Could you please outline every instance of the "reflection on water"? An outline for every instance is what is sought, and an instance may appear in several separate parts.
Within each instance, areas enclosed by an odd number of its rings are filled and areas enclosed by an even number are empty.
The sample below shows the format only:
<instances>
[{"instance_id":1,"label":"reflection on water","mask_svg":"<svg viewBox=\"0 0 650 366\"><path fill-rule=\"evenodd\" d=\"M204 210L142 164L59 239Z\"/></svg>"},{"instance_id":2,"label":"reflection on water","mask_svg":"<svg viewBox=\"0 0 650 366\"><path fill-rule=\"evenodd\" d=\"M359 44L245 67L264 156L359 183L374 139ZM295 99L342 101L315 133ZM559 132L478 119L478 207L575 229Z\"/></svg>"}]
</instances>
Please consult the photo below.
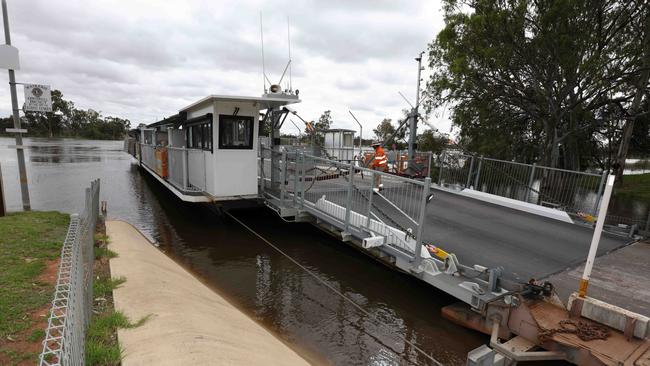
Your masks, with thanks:
<instances>
[{"instance_id":1,"label":"reflection on water","mask_svg":"<svg viewBox=\"0 0 650 366\"><path fill-rule=\"evenodd\" d=\"M371 319L347 303L233 221L215 214L205 206L184 204L168 192L155 180L145 175L121 149L121 141L90 141L63 139L27 139L26 144L33 146L26 150L32 205L35 209L77 212L83 207L83 189L92 179L101 178L101 200L108 201L109 217L129 221L160 245L161 249L270 330L312 362L345 365L376 365L427 364L427 360L396 336L405 338L446 364L463 365L466 352L488 341L487 337L454 325L440 317L440 308L453 302L452 298L407 276L389 269L307 224L288 224L268 210L262 208L233 211L235 215L332 286L354 300L371 314ZM15 150L6 147L13 144L13 139L0 138L0 155L9 210L17 210L21 208Z\"/></svg>"}]
</instances>

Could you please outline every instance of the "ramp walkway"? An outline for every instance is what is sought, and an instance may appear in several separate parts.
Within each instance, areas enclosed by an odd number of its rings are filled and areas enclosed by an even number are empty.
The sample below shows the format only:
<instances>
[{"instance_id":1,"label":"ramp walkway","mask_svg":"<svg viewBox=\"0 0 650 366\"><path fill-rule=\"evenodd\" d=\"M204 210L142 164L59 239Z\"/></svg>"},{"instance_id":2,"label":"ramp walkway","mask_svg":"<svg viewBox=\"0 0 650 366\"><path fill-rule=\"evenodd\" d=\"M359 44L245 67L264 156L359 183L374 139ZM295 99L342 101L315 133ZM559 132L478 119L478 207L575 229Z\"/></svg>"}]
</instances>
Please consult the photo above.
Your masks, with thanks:
<instances>
[{"instance_id":1,"label":"ramp walkway","mask_svg":"<svg viewBox=\"0 0 650 366\"><path fill-rule=\"evenodd\" d=\"M122 365L261 365L308 365L308 363L268 331L241 312L156 248L130 224L120 221L107 221L107 233L111 239L110 249L120 255L110 261L112 277L124 276L128 281L114 291L115 308L135 321L146 316L150 317L142 326L131 329L118 329L118 338L124 350Z\"/></svg>"},{"instance_id":2,"label":"ramp walkway","mask_svg":"<svg viewBox=\"0 0 650 366\"><path fill-rule=\"evenodd\" d=\"M555 273L576 265L586 260L593 231L587 227L568 223L473 199L441 190L436 189L432 200L427 206L424 230L424 240L432 242L450 252L455 253L462 262L469 265L478 264L489 267L500 266L505 269L504 276L510 280L526 282L531 278L541 279ZM604 233L597 253L601 255L629 243L631 239Z\"/></svg>"}]
</instances>

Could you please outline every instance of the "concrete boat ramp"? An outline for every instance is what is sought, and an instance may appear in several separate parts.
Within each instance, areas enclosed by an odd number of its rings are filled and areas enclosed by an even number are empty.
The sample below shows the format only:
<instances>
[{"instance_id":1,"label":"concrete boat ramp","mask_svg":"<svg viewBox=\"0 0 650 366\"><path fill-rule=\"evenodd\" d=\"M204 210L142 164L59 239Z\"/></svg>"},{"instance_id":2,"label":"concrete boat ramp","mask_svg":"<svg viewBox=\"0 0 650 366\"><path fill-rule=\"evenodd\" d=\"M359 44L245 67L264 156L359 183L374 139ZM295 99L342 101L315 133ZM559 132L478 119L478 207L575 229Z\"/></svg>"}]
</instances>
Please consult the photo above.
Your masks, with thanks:
<instances>
[{"instance_id":1,"label":"concrete boat ramp","mask_svg":"<svg viewBox=\"0 0 650 366\"><path fill-rule=\"evenodd\" d=\"M111 239L110 249L118 253L118 257L110 260L111 273L113 277L125 277L127 282L114 291L115 309L123 312L133 321L149 316L148 320L141 326L131 329L118 329L118 338L124 350L123 366L144 365L266 365L270 364L292 366L309 364L268 331L234 307L221 296L210 289L156 248L130 224L120 221L107 221L107 233Z\"/></svg>"}]
</instances>

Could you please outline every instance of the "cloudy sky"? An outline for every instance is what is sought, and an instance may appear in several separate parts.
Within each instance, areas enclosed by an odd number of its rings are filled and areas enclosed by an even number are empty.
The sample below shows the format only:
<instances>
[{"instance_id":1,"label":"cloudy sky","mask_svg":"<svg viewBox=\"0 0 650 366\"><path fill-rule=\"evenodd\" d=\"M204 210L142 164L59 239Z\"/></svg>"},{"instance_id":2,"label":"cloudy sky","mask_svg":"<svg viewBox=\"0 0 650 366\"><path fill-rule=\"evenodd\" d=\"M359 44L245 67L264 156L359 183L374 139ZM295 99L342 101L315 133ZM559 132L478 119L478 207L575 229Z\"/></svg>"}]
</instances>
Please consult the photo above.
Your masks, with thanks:
<instances>
[{"instance_id":1,"label":"cloudy sky","mask_svg":"<svg viewBox=\"0 0 650 366\"><path fill-rule=\"evenodd\" d=\"M414 57L427 46L443 26L439 1L326 0L280 1L254 1L230 0L194 1L8 0L13 45L20 49L21 69L17 73L17 81L47 84L62 91L66 99L73 100L78 107L99 110L104 114L129 118L134 125L156 121L209 94L224 94L259 96L262 92L262 84L259 16L263 13L267 75L274 82L278 80L287 61L287 16L290 20L293 87L299 89L302 102L294 107L305 119L316 119L323 110L331 110L337 128L357 128L348 113L349 108L363 121L366 138L382 117L399 118L407 103L397 94L400 90L413 102L416 87L417 67ZM0 116L11 113L7 73L2 72L5 87L0 88ZM449 125L443 114L429 118L440 130L449 131ZM295 127L288 123L282 131L295 133ZM22 88L18 87L19 102L22 106Z\"/></svg>"}]
</instances>

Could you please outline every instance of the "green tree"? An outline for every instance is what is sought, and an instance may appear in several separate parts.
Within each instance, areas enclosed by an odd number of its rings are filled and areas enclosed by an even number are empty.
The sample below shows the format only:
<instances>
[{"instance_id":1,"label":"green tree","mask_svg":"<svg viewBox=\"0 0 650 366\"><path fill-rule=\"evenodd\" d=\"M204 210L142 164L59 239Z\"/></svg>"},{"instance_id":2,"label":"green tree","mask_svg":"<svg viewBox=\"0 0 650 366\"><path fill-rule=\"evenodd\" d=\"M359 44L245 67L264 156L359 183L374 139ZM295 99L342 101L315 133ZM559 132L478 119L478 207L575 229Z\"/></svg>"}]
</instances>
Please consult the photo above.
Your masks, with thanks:
<instances>
[{"instance_id":1,"label":"green tree","mask_svg":"<svg viewBox=\"0 0 650 366\"><path fill-rule=\"evenodd\" d=\"M649 10L641 0L633 0L624 6L615 0L561 0L532 2L521 0L471 0L465 1L443 0L446 25L429 47L430 65L434 71L427 84L428 110L450 105L452 122L460 128L460 142L475 152L508 159L541 161L548 165L578 170L594 163L592 157L603 152L597 146L620 140L620 129L611 129L612 124L622 126L631 114L638 113L633 103L644 68L643 39ZM619 109L619 113L612 113L612 109Z\"/></svg>"},{"instance_id":2,"label":"green tree","mask_svg":"<svg viewBox=\"0 0 650 366\"><path fill-rule=\"evenodd\" d=\"M396 128L393 124L391 118L384 118L377 126L373 131L377 139L385 143L402 145L404 143L404 139L406 135L404 127L396 135ZM391 142L387 140L395 134L395 135Z\"/></svg>"},{"instance_id":3,"label":"green tree","mask_svg":"<svg viewBox=\"0 0 650 366\"><path fill-rule=\"evenodd\" d=\"M418 146L418 151L427 151L432 152L435 154L440 153L448 144L448 138L444 136L439 135L435 135L433 131L428 129L418 136L417 142Z\"/></svg>"}]
</instances>

